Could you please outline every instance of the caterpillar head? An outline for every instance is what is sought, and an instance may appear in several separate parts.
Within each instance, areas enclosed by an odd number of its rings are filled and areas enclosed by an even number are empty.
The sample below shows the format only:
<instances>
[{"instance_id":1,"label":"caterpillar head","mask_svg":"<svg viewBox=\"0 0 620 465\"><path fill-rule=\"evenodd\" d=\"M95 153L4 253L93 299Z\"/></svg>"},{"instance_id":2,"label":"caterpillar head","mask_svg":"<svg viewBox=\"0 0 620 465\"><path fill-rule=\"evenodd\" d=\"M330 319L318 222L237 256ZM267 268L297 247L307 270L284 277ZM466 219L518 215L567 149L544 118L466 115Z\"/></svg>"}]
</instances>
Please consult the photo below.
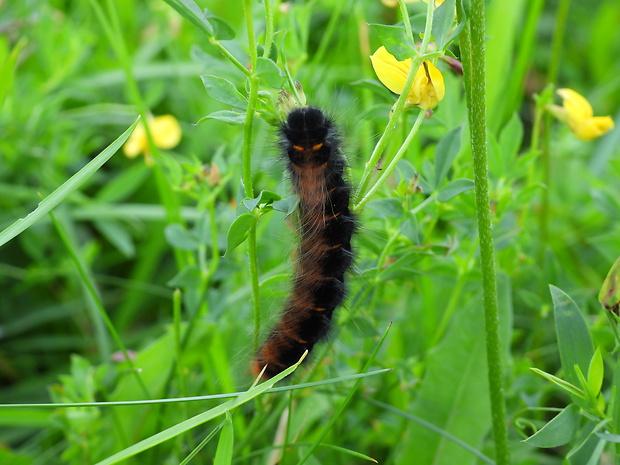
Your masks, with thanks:
<instances>
[{"instance_id":1,"label":"caterpillar head","mask_svg":"<svg viewBox=\"0 0 620 465\"><path fill-rule=\"evenodd\" d=\"M325 142L332 126L331 121L326 117L322 111L314 107L300 107L291 111L282 126L282 133L284 137L291 145L309 148Z\"/></svg>"}]
</instances>

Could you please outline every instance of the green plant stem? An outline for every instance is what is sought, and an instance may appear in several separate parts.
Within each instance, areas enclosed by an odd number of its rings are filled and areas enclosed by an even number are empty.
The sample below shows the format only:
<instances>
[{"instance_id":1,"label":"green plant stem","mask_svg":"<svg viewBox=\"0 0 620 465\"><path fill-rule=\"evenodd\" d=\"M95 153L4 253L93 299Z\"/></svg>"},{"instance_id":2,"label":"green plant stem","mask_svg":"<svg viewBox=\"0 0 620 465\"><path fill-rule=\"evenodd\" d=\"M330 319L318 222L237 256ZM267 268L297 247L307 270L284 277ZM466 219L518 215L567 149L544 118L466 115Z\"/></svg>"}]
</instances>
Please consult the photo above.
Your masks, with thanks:
<instances>
[{"instance_id":1,"label":"green plant stem","mask_svg":"<svg viewBox=\"0 0 620 465\"><path fill-rule=\"evenodd\" d=\"M244 129L244 139L242 155L242 173L246 198L254 198L252 179L251 154L255 111L258 95L258 77L256 73L257 61L257 47L252 17L252 0L244 0L243 4L247 30L249 50L252 68L249 80L249 94ZM259 344L260 322L260 301L258 275L258 268L256 234L256 228L254 227L249 231L248 242L248 248L250 279L252 291L254 322L255 322L254 347L257 351Z\"/></svg>"},{"instance_id":2,"label":"green plant stem","mask_svg":"<svg viewBox=\"0 0 620 465\"><path fill-rule=\"evenodd\" d=\"M500 348L496 274L495 269L488 175L487 142L485 47L485 9L484 0L471 0L470 14L461 41L461 47L467 49L463 72L468 76L466 88L472 149L476 207L479 239L485 320L487 361L495 453L497 465L507 465L509 461L509 454L506 423L506 411L503 382L503 374Z\"/></svg>"},{"instance_id":3,"label":"green plant stem","mask_svg":"<svg viewBox=\"0 0 620 465\"><path fill-rule=\"evenodd\" d=\"M123 39L123 33L113 1L107 0L107 18L102 6L96 0L89 0L92 6L126 76L126 89L129 97L142 117L141 123L145 129L150 151L156 162L159 157L159 152L154 142L149 126L150 112L143 99L133 71L131 59ZM168 221L184 224L180 211L180 206L178 198L167 181L164 174L157 163L153 166L158 192L166 210ZM189 254L174 248L173 250L177 265L180 269L191 260Z\"/></svg>"},{"instance_id":4,"label":"green plant stem","mask_svg":"<svg viewBox=\"0 0 620 465\"><path fill-rule=\"evenodd\" d=\"M272 0L264 0L265 12L265 21L266 23L264 44L263 57L265 58L269 58L271 51L273 39L274 31L274 11L273 7Z\"/></svg>"},{"instance_id":5,"label":"green plant stem","mask_svg":"<svg viewBox=\"0 0 620 465\"><path fill-rule=\"evenodd\" d=\"M416 74L424 59L429 57L425 57L431 35L434 8L433 7L433 2L429 2L427 10L424 38L419 50L419 54L411 59L411 67L401 94L397 100L393 108L387 125L372 153L369 160L366 162L360 183L354 199L357 204L354 210L358 211L363 206L361 198L367 198L368 194L365 194L378 161L386 148L395 134L397 123L404 110L405 104ZM407 31L411 31L410 23L408 14L404 15L403 19ZM402 9L406 10L403 0L399 0ZM414 41L412 34L410 39ZM373 191L376 190L376 182Z\"/></svg>"},{"instance_id":6,"label":"green plant stem","mask_svg":"<svg viewBox=\"0 0 620 465\"><path fill-rule=\"evenodd\" d=\"M108 315L103 305L93 282L86 270L85 266L77 252L71 243L64 229L53 213L49 211L49 216L61 239L65 245L78 271L80 276L90 295L101 317L114 341L119 349L123 354L125 361L129 366L131 371L136 377L138 383L147 399L152 398L138 371L128 353L120 337Z\"/></svg>"},{"instance_id":7,"label":"green plant stem","mask_svg":"<svg viewBox=\"0 0 620 465\"><path fill-rule=\"evenodd\" d=\"M376 181L366 194L353 208L354 211L360 211L369 200L379 187L381 187L386 180L391 174L400 160L405 154L407 149L418 131L421 124L424 119L426 111L422 109L420 109L418 116L414 124L407 137L392 160L387 167L382 170L382 174Z\"/></svg>"},{"instance_id":8,"label":"green plant stem","mask_svg":"<svg viewBox=\"0 0 620 465\"><path fill-rule=\"evenodd\" d=\"M211 37L209 40L211 44L215 46L229 61L247 77L251 74L249 70L242 64L215 38Z\"/></svg>"},{"instance_id":9,"label":"green plant stem","mask_svg":"<svg viewBox=\"0 0 620 465\"><path fill-rule=\"evenodd\" d=\"M539 220L540 236L539 241L540 246L539 255L540 260L544 259L545 250L548 243L551 179L551 128L553 121L552 115L546 112L543 119L542 150L541 156L542 174L543 178L542 181L545 187L542 192L541 206ZM550 65L548 70L547 81L548 85L555 85L557 81L561 59L565 30L570 1L568 0L560 0L557 11L552 46L552 53Z\"/></svg>"},{"instance_id":10,"label":"green plant stem","mask_svg":"<svg viewBox=\"0 0 620 465\"><path fill-rule=\"evenodd\" d=\"M306 453L298 463L298 465L302 465L307 461L329 432L341 416L361 383L362 379L360 377L354 384L347 395L342 400L317 438ZM388 334L391 327L391 323L386 330L361 370L361 373L366 373L374 361Z\"/></svg>"}]
</instances>

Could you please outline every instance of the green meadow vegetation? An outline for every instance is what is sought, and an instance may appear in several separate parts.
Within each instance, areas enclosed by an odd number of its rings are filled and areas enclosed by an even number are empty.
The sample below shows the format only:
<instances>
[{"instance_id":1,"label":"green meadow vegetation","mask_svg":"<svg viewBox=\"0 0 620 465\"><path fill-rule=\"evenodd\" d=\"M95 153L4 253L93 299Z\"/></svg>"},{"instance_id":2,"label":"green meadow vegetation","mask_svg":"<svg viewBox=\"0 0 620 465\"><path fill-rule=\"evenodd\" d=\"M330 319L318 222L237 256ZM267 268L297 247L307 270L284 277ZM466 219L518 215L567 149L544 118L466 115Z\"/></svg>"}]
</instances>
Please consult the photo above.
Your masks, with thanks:
<instances>
[{"instance_id":1,"label":"green meadow vegetation","mask_svg":"<svg viewBox=\"0 0 620 465\"><path fill-rule=\"evenodd\" d=\"M615 0L572 2L565 0L445 0L436 4L383 0L233 1L193 0L0 0L0 463L4 465L95 464L458 464L587 465L620 463L620 326L620 125L620 53L620 3ZM305 360L268 381L256 380L249 365L288 296L297 255L296 204L278 145L278 126L290 108L306 104L321 108L340 126L359 227L354 237L355 265L347 275L348 298L336 311L330 335ZM392 58L369 60L382 45ZM436 66L443 82L430 72L428 62Z\"/></svg>"}]
</instances>

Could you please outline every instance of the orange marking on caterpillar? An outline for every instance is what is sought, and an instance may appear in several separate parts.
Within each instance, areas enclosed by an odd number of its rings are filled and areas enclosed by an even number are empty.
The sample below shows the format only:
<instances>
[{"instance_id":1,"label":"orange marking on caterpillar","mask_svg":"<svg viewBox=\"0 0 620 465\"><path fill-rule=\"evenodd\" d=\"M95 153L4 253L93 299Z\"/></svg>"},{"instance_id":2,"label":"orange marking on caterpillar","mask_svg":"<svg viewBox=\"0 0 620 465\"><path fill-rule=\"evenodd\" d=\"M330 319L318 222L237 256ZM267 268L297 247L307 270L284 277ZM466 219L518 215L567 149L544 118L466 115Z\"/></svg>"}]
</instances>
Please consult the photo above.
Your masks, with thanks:
<instances>
[{"instance_id":1,"label":"orange marking on caterpillar","mask_svg":"<svg viewBox=\"0 0 620 465\"><path fill-rule=\"evenodd\" d=\"M293 148L297 151L301 152L305 150L305 148L301 146L297 145L293 145Z\"/></svg>"},{"instance_id":2,"label":"orange marking on caterpillar","mask_svg":"<svg viewBox=\"0 0 620 465\"><path fill-rule=\"evenodd\" d=\"M323 145L323 143L320 143L313 145L311 149L312 151L316 151L320 149Z\"/></svg>"},{"instance_id":3,"label":"orange marking on caterpillar","mask_svg":"<svg viewBox=\"0 0 620 465\"><path fill-rule=\"evenodd\" d=\"M307 344L308 342L294 335L294 332L290 329L292 328L283 328L280 326L283 332L288 338L293 340L301 344ZM293 335L291 335L291 332L293 332Z\"/></svg>"},{"instance_id":4,"label":"orange marking on caterpillar","mask_svg":"<svg viewBox=\"0 0 620 465\"><path fill-rule=\"evenodd\" d=\"M325 221L329 221L336 218L341 215L341 212L339 212L335 214L324 218Z\"/></svg>"}]
</instances>

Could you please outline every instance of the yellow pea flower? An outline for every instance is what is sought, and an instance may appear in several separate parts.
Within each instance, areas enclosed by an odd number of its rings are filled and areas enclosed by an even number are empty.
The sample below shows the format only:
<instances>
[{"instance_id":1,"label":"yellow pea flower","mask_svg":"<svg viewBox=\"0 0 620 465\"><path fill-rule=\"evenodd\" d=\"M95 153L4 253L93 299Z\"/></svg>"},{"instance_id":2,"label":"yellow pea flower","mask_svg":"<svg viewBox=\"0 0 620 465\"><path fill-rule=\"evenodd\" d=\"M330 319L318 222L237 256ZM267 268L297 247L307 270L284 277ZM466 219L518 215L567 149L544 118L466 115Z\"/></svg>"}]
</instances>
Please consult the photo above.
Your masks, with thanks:
<instances>
[{"instance_id":1,"label":"yellow pea flower","mask_svg":"<svg viewBox=\"0 0 620 465\"><path fill-rule=\"evenodd\" d=\"M578 93L568 88L557 89L558 94L563 100L563 106L550 105L546 108L555 116L569 126L577 138L585 141L594 139L603 135L614 127L614 122L610 116L598 117L593 117L593 110L589 102L582 96Z\"/></svg>"},{"instance_id":2,"label":"yellow pea flower","mask_svg":"<svg viewBox=\"0 0 620 465\"><path fill-rule=\"evenodd\" d=\"M445 0L435 0L434 4L435 8L439 7L444 1ZM423 0L424 2L428 4L428 0Z\"/></svg>"},{"instance_id":3,"label":"yellow pea flower","mask_svg":"<svg viewBox=\"0 0 620 465\"><path fill-rule=\"evenodd\" d=\"M158 148L169 149L176 147L179 143L181 138L181 128L175 117L171 115L164 115L153 118L150 118L147 123L154 143ZM134 158L143 152L149 161L149 149L146 131L143 124L139 124L123 146L123 151L126 156L130 158Z\"/></svg>"},{"instance_id":4,"label":"yellow pea flower","mask_svg":"<svg viewBox=\"0 0 620 465\"><path fill-rule=\"evenodd\" d=\"M444 81L440 71L429 61L424 61L418 69L412 86L407 99L407 103L411 105L417 106L425 110L430 110L436 107L439 101L443 99L445 92ZM411 58L400 62L382 46L370 57L374 69L380 81L389 89L393 92L399 94L401 94L411 66Z\"/></svg>"}]
</instances>

